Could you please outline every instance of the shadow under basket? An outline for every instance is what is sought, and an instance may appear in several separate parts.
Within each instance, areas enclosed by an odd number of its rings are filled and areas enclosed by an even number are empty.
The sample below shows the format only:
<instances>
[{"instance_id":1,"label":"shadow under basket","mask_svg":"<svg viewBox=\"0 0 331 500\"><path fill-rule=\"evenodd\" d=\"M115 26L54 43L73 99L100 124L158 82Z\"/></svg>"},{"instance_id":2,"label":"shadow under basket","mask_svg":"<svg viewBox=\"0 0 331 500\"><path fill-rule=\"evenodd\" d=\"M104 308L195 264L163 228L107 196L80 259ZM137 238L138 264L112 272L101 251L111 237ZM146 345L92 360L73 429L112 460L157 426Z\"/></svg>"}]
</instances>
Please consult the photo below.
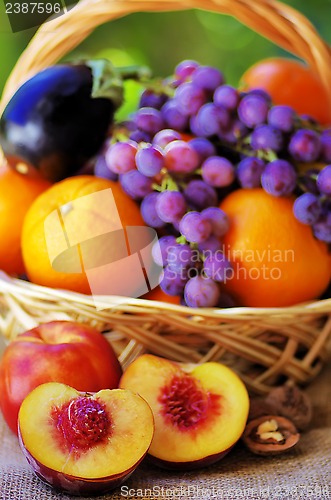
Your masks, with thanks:
<instances>
[{"instance_id":1,"label":"shadow under basket","mask_svg":"<svg viewBox=\"0 0 331 500\"><path fill-rule=\"evenodd\" d=\"M242 378L252 393L265 394L274 386L289 381L302 385L309 383L319 372L330 356L331 320L331 298L286 308L262 308L194 309L141 299L123 299L115 297L94 297L43 287L18 279L13 279L0 271L0 327L5 340L10 341L20 332L34 327L43 322L54 320L74 320L91 324L104 333L114 347L124 368L144 351L185 363L198 363L214 360L220 361L232 367ZM253 30L306 62L324 85L331 107L331 50L308 20L299 12L283 3L271 0L188 0L181 2L176 0L82 0L68 12L49 21L38 30L19 59L6 84L0 105L2 111L15 91L25 80L44 68L57 62L81 42L100 24L137 12L162 12L189 9L203 9L233 16Z\"/></svg>"}]
</instances>

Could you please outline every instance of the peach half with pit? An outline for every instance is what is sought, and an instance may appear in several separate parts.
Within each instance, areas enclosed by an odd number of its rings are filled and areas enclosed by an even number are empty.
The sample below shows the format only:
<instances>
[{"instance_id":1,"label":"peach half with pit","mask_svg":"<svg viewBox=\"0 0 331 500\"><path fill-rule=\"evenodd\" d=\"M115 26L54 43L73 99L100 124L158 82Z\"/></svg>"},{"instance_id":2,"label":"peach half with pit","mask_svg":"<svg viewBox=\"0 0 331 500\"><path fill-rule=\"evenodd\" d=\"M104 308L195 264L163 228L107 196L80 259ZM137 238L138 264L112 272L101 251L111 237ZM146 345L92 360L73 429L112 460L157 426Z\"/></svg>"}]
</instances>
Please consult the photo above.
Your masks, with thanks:
<instances>
[{"instance_id":1,"label":"peach half with pit","mask_svg":"<svg viewBox=\"0 0 331 500\"><path fill-rule=\"evenodd\" d=\"M25 398L20 408L18 421L20 446L27 460L38 477L52 487L73 495L84 496L104 493L122 484L133 472L145 456L150 445L154 430L154 424L152 411L144 399L128 390L118 389L107 389L94 393L82 393L62 383L50 382L38 386Z\"/></svg>"},{"instance_id":2,"label":"peach half with pit","mask_svg":"<svg viewBox=\"0 0 331 500\"><path fill-rule=\"evenodd\" d=\"M233 370L218 362L208 362L196 365L183 365L149 354L144 354L130 364L121 377L120 387L131 390L142 396L152 408L155 424L155 431L148 457L156 464L165 468L179 470L188 470L210 465L225 456L240 438L244 431L249 409L249 397L245 385Z\"/></svg>"}]
</instances>

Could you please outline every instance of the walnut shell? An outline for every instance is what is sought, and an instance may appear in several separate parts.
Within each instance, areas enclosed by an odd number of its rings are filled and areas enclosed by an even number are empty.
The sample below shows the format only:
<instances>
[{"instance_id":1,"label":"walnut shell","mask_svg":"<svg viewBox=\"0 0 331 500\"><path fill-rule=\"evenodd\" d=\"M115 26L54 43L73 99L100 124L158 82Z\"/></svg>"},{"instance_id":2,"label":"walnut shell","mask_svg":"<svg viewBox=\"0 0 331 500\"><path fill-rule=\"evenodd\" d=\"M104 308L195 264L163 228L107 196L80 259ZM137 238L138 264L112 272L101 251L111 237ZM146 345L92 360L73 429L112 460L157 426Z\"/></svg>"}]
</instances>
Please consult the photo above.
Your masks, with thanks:
<instances>
[{"instance_id":1,"label":"walnut shell","mask_svg":"<svg viewBox=\"0 0 331 500\"><path fill-rule=\"evenodd\" d=\"M278 415L267 415L251 420L247 425L243 434L242 439L249 450L255 454L266 456L279 454L289 450L295 446L299 442L300 435L292 422L286 418ZM259 433L260 426L264 426L270 422L277 424L273 432L267 432ZM272 437L274 433L275 438Z\"/></svg>"},{"instance_id":2,"label":"walnut shell","mask_svg":"<svg viewBox=\"0 0 331 500\"><path fill-rule=\"evenodd\" d=\"M268 415L273 414L279 414L275 405L269 402L267 402L265 398L259 397L254 397L250 399L250 406L248 418L248 421L255 419L259 417Z\"/></svg>"},{"instance_id":3,"label":"walnut shell","mask_svg":"<svg viewBox=\"0 0 331 500\"><path fill-rule=\"evenodd\" d=\"M284 385L272 389L265 399L265 402L276 408L278 414L288 418L293 422L297 429L303 430L310 424L312 417L312 405L310 399L307 394L294 385Z\"/></svg>"}]
</instances>

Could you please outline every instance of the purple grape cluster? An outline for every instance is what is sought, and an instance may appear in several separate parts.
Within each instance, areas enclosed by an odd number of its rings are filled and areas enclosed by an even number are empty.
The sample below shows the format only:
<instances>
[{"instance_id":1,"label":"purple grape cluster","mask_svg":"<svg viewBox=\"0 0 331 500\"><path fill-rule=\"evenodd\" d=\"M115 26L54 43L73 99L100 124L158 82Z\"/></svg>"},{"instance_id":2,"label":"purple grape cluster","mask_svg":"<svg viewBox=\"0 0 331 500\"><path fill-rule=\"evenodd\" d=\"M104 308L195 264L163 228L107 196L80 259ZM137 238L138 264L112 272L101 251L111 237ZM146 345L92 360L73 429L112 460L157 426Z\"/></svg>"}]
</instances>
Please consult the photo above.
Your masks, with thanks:
<instances>
[{"instance_id":1,"label":"purple grape cluster","mask_svg":"<svg viewBox=\"0 0 331 500\"><path fill-rule=\"evenodd\" d=\"M219 284L230 278L233 271L231 264L222 251L222 238L230 227L227 215L218 207L222 199L232 190L261 188L273 196L295 196L294 215L301 223L310 225L316 238L331 244L331 129L324 129L308 117L297 115L290 106L273 105L269 96L258 88L245 93L225 83L224 75L217 68L201 65L195 61L187 60L177 65L172 76L153 87L153 82L147 85L140 99L139 107L125 124L126 134L123 138L123 123L118 137L115 132L96 162L95 174L118 181L126 193L140 204L141 213L145 223L158 231L161 254L155 253L154 259L164 267L160 288L169 295L181 295L182 303L192 307L212 307L223 304Z\"/></svg>"}]
</instances>

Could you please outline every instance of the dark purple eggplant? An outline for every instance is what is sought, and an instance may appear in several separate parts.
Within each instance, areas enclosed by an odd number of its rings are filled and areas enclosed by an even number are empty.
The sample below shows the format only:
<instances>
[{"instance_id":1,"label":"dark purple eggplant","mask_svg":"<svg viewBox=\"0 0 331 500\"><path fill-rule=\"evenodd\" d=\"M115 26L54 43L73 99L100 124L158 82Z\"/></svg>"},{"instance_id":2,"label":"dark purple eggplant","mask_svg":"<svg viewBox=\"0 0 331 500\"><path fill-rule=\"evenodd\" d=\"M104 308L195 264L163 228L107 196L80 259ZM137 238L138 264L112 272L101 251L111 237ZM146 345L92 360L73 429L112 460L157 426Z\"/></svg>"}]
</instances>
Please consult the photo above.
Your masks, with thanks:
<instances>
[{"instance_id":1,"label":"dark purple eggplant","mask_svg":"<svg viewBox=\"0 0 331 500\"><path fill-rule=\"evenodd\" d=\"M0 123L0 143L9 165L21 171L32 172L37 169L41 175L54 183L79 171L101 148L110 130L116 109L121 105L123 98L122 78L108 61L89 61L81 64L63 64L52 66L40 72L24 83L13 96L3 112Z\"/></svg>"}]
</instances>

